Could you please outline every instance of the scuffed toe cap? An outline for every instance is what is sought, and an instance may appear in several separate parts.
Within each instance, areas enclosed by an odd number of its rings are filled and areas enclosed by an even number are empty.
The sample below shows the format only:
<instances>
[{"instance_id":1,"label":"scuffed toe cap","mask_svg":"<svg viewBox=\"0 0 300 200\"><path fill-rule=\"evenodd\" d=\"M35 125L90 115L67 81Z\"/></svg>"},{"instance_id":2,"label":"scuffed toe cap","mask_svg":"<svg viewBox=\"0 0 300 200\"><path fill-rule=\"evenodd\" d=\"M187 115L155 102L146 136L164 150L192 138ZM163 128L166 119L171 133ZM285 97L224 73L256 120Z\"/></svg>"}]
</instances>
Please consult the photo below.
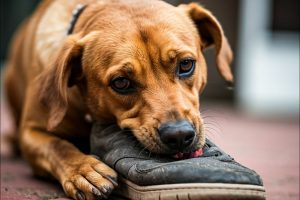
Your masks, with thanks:
<instances>
[{"instance_id":1,"label":"scuffed toe cap","mask_svg":"<svg viewBox=\"0 0 300 200\"><path fill-rule=\"evenodd\" d=\"M232 158L216 146L211 141L207 140L201 157L182 160L175 160L172 158L152 154L143 148L135 138L126 131L126 132L119 129L116 125L106 126L99 124L95 124L93 127L91 137L91 153L100 157L100 159L116 170L121 175L134 183L142 186L164 184L189 183L221 183L242 184L246 184L262 186L263 183L260 177L256 172L245 167L238 163Z\"/></svg>"}]
</instances>

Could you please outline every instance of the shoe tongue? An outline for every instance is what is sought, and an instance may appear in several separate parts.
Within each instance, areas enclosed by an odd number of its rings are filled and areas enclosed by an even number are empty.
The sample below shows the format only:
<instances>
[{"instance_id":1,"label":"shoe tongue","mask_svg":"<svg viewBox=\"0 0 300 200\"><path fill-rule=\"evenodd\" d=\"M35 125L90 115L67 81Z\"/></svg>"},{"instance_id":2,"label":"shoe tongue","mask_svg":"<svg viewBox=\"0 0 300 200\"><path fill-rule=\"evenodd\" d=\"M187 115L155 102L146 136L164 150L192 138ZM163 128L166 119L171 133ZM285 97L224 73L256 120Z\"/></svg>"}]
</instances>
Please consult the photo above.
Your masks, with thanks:
<instances>
[{"instance_id":1,"label":"shoe tongue","mask_svg":"<svg viewBox=\"0 0 300 200\"><path fill-rule=\"evenodd\" d=\"M173 156L175 159L181 160L184 159L195 158L199 157L203 154L203 150L201 149L199 149L192 152L186 153L179 152L177 153Z\"/></svg>"}]
</instances>

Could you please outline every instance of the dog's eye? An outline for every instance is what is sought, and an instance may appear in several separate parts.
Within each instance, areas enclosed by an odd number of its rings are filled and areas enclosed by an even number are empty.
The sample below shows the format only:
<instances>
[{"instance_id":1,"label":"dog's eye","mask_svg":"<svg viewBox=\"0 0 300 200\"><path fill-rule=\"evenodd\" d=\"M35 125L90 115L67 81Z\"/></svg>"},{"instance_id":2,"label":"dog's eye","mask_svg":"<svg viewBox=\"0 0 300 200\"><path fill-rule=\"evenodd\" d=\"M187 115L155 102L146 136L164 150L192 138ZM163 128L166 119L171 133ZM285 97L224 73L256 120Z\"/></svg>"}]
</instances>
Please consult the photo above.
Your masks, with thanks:
<instances>
[{"instance_id":1,"label":"dog's eye","mask_svg":"<svg viewBox=\"0 0 300 200\"><path fill-rule=\"evenodd\" d=\"M133 88L132 83L128 78L124 77L118 77L114 79L113 79L110 84L112 88L113 89L117 92L123 94L125 94L130 93L134 91L134 86Z\"/></svg>"},{"instance_id":2,"label":"dog's eye","mask_svg":"<svg viewBox=\"0 0 300 200\"><path fill-rule=\"evenodd\" d=\"M195 60L194 60L190 58L186 58L188 59L184 59L180 61L178 68L178 74L180 78L185 78L191 76L193 74L195 67Z\"/></svg>"}]
</instances>

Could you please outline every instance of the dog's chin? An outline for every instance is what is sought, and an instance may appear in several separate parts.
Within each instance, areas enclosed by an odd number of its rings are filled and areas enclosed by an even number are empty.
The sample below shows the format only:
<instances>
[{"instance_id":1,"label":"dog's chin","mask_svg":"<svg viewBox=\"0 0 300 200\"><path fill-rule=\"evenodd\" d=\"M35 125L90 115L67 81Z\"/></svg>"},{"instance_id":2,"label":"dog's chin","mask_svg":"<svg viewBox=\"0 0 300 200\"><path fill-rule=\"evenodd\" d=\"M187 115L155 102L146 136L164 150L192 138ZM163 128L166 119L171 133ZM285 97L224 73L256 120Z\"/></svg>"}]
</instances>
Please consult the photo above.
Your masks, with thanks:
<instances>
[{"instance_id":1,"label":"dog's chin","mask_svg":"<svg viewBox=\"0 0 300 200\"><path fill-rule=\"evenodd\" d=\"M172 154L169 154L171 157L178 160L187 159L200 157L203 153L202 147L203 149L204 144L200 143L199 140L194 144L190 147L184 150L180 151L181 150L173 151Z\"/></svg>"},{"instance_id":2,"label":"dog's chin","mask_svg":"<svg viewBox=\"0 0 300 200\"><path fill-rule=\"evenodd\" d=\"M204 143L199 140L201 139L197 138L196 137L192 144L188 147L184 149L180 150L176 150L169 148L165 145L160 142L158 143L160 144L155 147L153 145L152 148L147 148L150 152L172 158L179 159L183 159L199 157L202 153L201 152L204 145ZM146 149L146 145L142 145L145 147Z\"/></svg>"},{"instance_id":3,"label":"dog's chin","mask_svg":"<svg viewBox=\"0 0 300 200\"><path fill-rule=\"evenodd\" d=\"M199 144L199 139L197 138L195 138L191 145L190 145L187 147L183 149L179 149L177 150L171 149L169 150L169 154L175 155L173 154L181 153L188 154L193 152L203 147L200 145Z\"/></svg>"}]
</instances>

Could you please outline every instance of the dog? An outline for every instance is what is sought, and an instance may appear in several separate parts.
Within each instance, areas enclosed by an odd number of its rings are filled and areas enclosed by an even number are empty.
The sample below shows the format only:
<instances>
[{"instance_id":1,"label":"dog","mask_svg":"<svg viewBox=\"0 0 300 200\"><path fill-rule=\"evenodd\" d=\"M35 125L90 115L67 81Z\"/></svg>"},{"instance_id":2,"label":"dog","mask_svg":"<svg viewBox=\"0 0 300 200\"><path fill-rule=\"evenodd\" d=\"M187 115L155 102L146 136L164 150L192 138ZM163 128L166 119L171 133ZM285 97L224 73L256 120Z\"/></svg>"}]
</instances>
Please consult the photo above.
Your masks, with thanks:
<instances>
[{"instance_id":1,"label":"dog","mask_svg":"<svg viewBox=\"0 0 300 200\"><path fill-rule=\"evenodd\" d=\"M106 197L117 184L117 173L112 169L88 153L88 144L92 121L99 121L104 124L115 123L123 129L130 129L134 135L146 148L155 153L173 155L179 152L191 152L203 147L205 140L203 122L199 109L199 96L205 87L207 80L207 68L203 52L207 47L214 46L216 50L216 62L219 73L228 82L233 82L233 76L230 67L232 52L220 24L210 12L198 4L192 3L175 7L162 1L147 0L43 0L34 13L21 25L14 38L6 66L5 81L7 95L18 129L19 142L22 155L30 164L37 175L54 177L60 182L67 196L76 199L92 199L100 197Z\"/></svg>"}]
</instances>

